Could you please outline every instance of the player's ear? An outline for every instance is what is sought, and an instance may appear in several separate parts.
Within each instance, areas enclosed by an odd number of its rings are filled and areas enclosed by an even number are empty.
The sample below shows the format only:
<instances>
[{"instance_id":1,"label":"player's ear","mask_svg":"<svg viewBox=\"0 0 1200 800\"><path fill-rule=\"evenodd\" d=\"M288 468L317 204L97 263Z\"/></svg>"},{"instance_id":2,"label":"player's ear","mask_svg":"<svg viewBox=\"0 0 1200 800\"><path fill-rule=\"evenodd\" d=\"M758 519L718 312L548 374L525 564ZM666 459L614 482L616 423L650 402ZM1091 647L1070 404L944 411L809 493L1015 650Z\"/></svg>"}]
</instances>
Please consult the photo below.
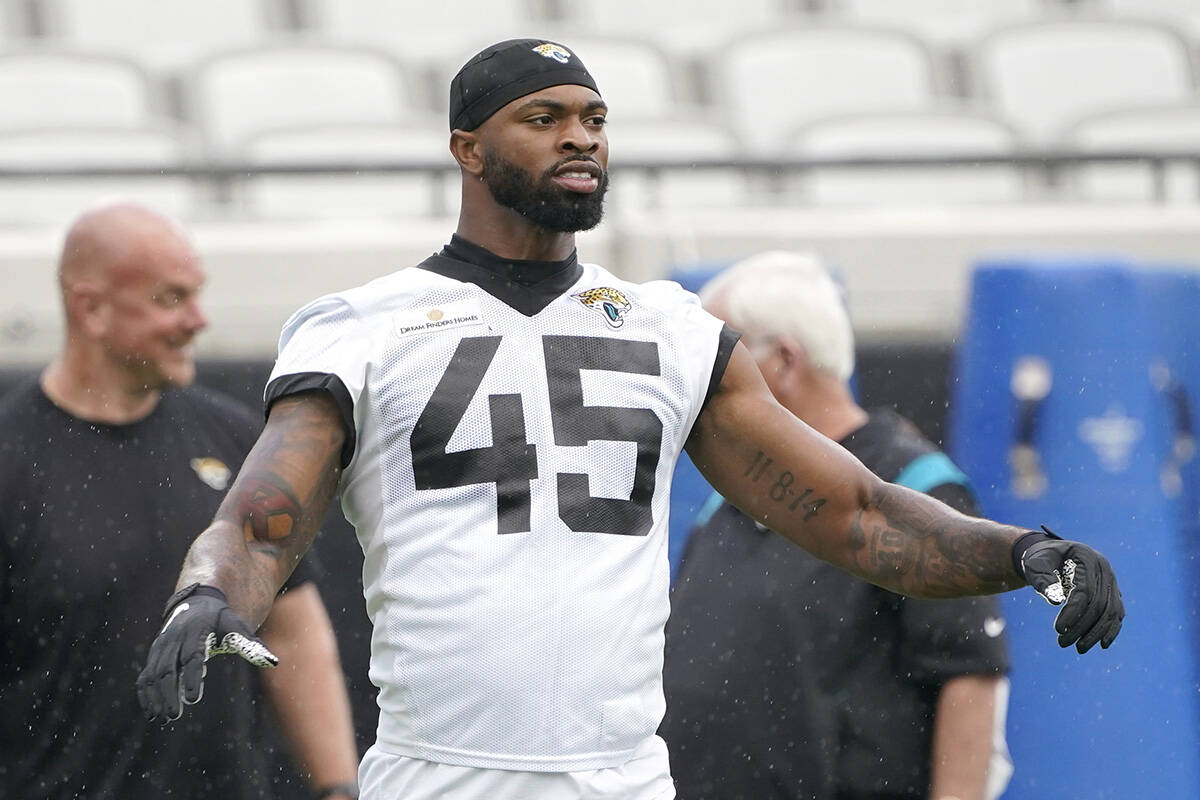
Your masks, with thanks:
<instances>
[{"instance_id":1,"label":"player's ear","mask_svg":"<svg viewBox=\"0 0 1200 800\"><path fill-rule=\"evenodd\" d=\"M451 153L464 172L477 177L483 174L483 160L482 145L476 132L456 129L451 134L449 147Z\"/></svg>"}]
</instances>

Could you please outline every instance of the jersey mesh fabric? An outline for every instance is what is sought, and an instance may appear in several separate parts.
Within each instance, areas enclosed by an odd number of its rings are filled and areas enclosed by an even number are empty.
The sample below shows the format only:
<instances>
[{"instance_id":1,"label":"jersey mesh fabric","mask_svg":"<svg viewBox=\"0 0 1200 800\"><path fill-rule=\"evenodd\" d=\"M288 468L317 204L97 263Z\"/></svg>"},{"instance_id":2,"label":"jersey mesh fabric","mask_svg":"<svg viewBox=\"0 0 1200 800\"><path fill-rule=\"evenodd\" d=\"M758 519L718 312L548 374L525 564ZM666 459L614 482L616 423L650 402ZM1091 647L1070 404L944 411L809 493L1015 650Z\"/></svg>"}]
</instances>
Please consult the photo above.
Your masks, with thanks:
<instances>
[{"instance_id":1,"label":"jersey mesh fabric","mask_svg":"<svg viewBox=\"0 0 1200 800\"><path fill-rule=\"evenodd\" d=\"M373 625L371 678L380 688L379 745L387 751L445 763L504 769L563 771L616 766L654 733L663 713L661 657L667 606L666 520L670 475L709 386L722 325L674 283L629 284L590 264L572 288L529 317L475 286L420 269L406 270L301 310L286 326L273 378L301 372L336 373L354 398L358 448L343 477L343 506L364 548L364 589ZM588 289L616 290L618 301L605 311L574 296Z\"/></svg>"}]
</instances>

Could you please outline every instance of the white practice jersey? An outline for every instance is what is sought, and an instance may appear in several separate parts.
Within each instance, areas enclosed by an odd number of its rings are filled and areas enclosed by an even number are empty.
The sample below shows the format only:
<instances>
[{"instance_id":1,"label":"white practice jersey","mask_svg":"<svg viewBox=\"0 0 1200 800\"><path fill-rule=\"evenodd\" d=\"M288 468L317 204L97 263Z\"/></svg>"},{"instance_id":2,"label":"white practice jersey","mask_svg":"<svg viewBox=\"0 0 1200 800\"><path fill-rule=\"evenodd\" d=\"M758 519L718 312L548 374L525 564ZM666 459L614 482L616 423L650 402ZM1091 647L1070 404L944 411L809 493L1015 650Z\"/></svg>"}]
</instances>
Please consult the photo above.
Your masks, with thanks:
<instances>
[{"instance_id":1,"label":"white practice jersey","mask_svg":"<svg viewBox=\"0 0 1200 800\"><path fill-rule=\"evenodd\" d=\"M380 690L379 746L389 752L448 764L528 771L571 771L616 766L656 730L665 709L661 681L664 624L668 614L667 516L670 475L710 387L720 377L735 338L688 293L672 282L626 283L598 266L571 263L533 289L486 268L440 254L415 267L313 302L287 321L266 399L323 387L338 400L351 433L342 480L343 507L365 551L364 591L373 629L370 676Z\"/></svg>"}]
</instances>

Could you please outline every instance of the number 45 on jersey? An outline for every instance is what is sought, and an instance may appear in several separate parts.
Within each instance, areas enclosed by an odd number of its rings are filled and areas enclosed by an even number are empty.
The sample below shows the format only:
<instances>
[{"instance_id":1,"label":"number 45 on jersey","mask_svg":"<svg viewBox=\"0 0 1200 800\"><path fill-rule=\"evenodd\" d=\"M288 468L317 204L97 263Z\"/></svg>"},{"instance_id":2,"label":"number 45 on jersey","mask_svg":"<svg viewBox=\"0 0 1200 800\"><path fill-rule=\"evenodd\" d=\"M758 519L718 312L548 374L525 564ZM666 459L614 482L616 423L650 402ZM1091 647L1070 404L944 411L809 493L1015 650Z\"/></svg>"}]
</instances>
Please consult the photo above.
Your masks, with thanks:
<instances>
[{"instance_id":1,"label":"number 45 on jersey","mask_svg":"<svg viewBox=\"0 0 1200 800\"><path fill-rule=\"evenodd\" d=\"M653 525L651 507L664 425L651 409L583 405L582 370L603 370L660 376L657 343L596 337L546 335L542 337L554 442L558 446L584 446L594 440L635 442L637 453L633 487L628 500L591 496L587 473L556 473L558 517L573 531L646 536ZM502 336L463 337L410 435L414 475L417 489L442 489L488 483L496 484L498 534L530 532L531 480L538 479L537 443L528 442L521 394L488 394L492 446L449 452L447 447L496 355Z\"/></svg>"}]
</instances>

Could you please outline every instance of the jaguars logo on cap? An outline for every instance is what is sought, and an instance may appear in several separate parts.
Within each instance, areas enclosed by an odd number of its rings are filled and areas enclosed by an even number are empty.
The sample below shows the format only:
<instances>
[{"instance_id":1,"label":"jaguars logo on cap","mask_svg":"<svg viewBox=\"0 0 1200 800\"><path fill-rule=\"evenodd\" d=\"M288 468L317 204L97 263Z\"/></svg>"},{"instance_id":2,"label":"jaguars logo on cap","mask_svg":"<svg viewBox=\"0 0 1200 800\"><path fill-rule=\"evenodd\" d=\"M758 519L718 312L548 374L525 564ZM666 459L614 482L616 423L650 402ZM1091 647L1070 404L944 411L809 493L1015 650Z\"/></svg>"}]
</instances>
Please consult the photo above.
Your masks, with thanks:
<instances>
[{"instance_id":1,"label":"jaguars logo on cap","mask_svg":"<svg viewBox=\"0 0 1200 800\"><path fill-rule=\"evenodd\" d=\"M560 63L565 64L570 60L571 53L561 46L553 43L545 43L532 48L533 51L544 57L552 59Z\"/></svg>"},{"instance_id":2,"label":"jaguars logo on cap","mask_svg":"<svg viewBox=\"0 0 1200 800\"><path fill-rule=\"evenodd\" d=\"M611 328L620 328L624 322L624 316L633 307L626 296L619 290L609 287L598 287L574 294L572 297L580 301L584 306L600 313Z\"/></svg>"}]
</instances>

